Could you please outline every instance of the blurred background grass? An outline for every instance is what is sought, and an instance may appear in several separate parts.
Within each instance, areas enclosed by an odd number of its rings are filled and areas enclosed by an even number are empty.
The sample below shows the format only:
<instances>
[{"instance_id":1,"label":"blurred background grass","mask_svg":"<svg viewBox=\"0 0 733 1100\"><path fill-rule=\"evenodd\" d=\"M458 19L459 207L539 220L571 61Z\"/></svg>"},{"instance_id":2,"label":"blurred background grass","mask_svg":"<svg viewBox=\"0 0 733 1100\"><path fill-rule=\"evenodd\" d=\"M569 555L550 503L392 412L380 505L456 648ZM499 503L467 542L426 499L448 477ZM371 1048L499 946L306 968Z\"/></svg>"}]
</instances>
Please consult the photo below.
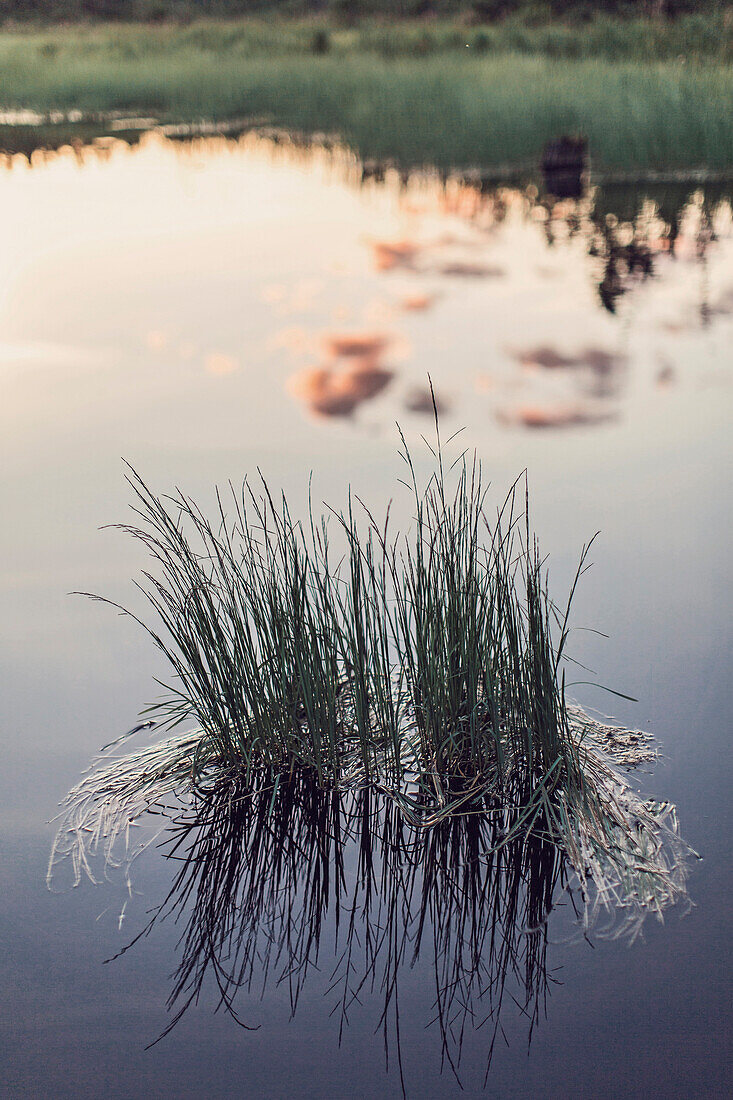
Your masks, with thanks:
<instances>
[{"instance_id":1,"label":"blurred background grass","mask_svg":"<svg viewBox=\"0 0 733 1100\"><path fill-rule=\"evenodd\" d=\"M480 54L519 53L571 59L602 57L612 60L663 60L668 59L733 61L733 9L685 14L669 20L644 17L619 18L601 11L586 20L548 19L538 22L521 17L479 22L456 18L399 20L363 19L348 22L322 14L313 18L280 18L275 4L270 19L259 15L237 20L206 19L138 23L89 21L72 24L56 21L5 23L1 36L15 42L25 40L30 48L45 49L46 56L75 49L130 58L194 51L247 57L331 53L345 56L367 52L386 59L428 57L436 53L459 53L467 49Z\"/></svg>"},{"instance_id":2,"label":"blurred background grass","mask_svg":"<svg viewBox=\"0 0 733 1100\"><path fill-rule=\"evenodd\" d=\"M371 20L347 27L334 20L216 20L155 25L110 23L5 27L0 33L0 106L91 111L121 110L179 120L250 117L307 132L340 133L364 158L392 158L401 163L483 167L517 165L536 158L544 143L564 132L579 132L588 137L594 164L603 168L642 171L703 167L720 171L733 167L731 33L723 13L666 20L597 18L583 23L534 26L504 20L483 26L461 26L457 22L411 21L387 25Z\"/></svg>"}]
</instances>

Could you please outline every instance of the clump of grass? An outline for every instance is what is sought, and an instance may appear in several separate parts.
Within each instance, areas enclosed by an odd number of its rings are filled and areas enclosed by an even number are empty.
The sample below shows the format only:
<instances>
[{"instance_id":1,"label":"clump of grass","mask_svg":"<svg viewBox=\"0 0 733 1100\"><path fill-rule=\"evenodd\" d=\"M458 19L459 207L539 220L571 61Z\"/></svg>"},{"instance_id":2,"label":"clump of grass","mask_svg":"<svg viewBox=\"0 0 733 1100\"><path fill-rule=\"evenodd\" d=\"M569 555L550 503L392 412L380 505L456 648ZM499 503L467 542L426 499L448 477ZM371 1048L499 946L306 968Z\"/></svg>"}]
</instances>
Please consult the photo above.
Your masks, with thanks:
<instances>
[{"instance_id":1,"label":"clump of grass","mask_svg":"<svg viewBox=\"0 0 733 1100\"><path fill-rule=\"evenodd\" d=\"M163 696L148 712L153 723L172 732L183 724L195 728L121 760L106 761L69 794L55 855L72 854L77 877L90 870L89 853L104 847L108 857L132 824L168 793L185 798L214 777L232 777L249 789L277 790L297 774L308 774L321 790L348 791L368 786L386 794L413 828L432 828L456 814L511 814L511 825L495 841L500 848L518 836L534 834L563 848L585 888L589 915L593 907L627 907L631 920L653 907L659 912L684 894L685 863L672 808L644 803L621 776L617 764L635 762L648 750L642 736L600 725L566 700L564 670L571 601L590 549L585 546L567 604L560 609L549 595L546 568L530 526L526 480L516 483L495 516L489 514L480 465L464 455L446 472L436 413L435 471L423 486L403 437L401 454L415 511L411 531L391 533L389 511L380 523L357 497L344 510L296 522L283 496L276 498L265 483L217 495L218 509L212 521L183 493L160 498L131 470L137 523L123 528L143 543L153 561L142 588L155 616L152 624L135 616L170 664L171 675Z\"/></svg>"}]
</instances>

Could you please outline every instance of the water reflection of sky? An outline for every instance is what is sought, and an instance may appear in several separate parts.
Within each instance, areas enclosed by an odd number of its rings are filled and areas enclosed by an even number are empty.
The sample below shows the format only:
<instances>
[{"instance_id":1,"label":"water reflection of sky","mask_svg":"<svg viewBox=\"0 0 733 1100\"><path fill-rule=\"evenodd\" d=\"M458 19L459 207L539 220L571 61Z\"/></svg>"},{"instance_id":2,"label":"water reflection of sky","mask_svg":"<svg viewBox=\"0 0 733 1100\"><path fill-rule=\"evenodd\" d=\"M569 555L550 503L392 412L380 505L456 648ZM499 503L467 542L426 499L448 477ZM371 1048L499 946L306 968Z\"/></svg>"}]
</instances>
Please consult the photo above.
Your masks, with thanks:
<instances>
[{"instance_id":1,"label":"water reflection of sky","mask_svg":"<svg viewBox=\"0 0 733 1100\"><path fill-rule=\"evenodd\" d=\"M179 386L198 371L217 379L245 375L248 400L258 391L269 404L294 400L320 417L354 416L374 429L426 409L426 376L429 372L445 408L504 433L517 427L558 428L607 422L643 402L653 417L672 387L688 392L726 380L733 321L733 241L730 204L691 192L671 213L638 194L633 219L604 212L595 193L576 201L544 199L532 185L524 190L392 173L362 183L359 165L344 150L294 150L252 135L237 142L213 139L180 146L152 134L133 150L115 141L33 157L34 169L18 156L0 179L7 218L1 293L7 316L2 360L46 367L63 360L123 370L146 363Z\"/></svg>"},{"instance_id":2,"label":"water reflection of sky","mask_svg":"<svg viewBox=\"0 0 733 1100\"><path fill-rule=\"evenodd\" d=\"M321 993L309 995L291 1026L285 1001L267 1000L250 1043L203 1009L182 1022L180 1032L145 1056L141 1049L162 1027L175 934L112 967L101 967L160 897L161 868L142 867L123 931L119 931L120 892L47 896L43 882L53 808L100 745L132 724L159 668L145 641L127 624L66 593L83 587L129 602L140 557L119 535L96 527L126 518L122 455L162 490L177 484L208 501L211 485L261 468L303 505L312 468L316 494L340 505L349 482L377 509L395 492L397 417L416 446L427 428L426 375L431 373L450 431L466 424L465 444L477 447L499 493L528 466L535 521L560 593L582 543L600 526L595 568L583 580L575 621L604 630L612 641L575 634L572 654L601 671L601 680L642 700L636 707L588 692L584 698L660 735L668 763L643 786L679 804L683 833L707 857L690 884L697 907L684 921L649 930L647 944L564 954L562 978L527 1060L521 1026L497 1052L492 1079L499 1096L638 1096L639 1084L668 1096L719 1095L721 1032L727 1013L718 967L726 942L725 851L717 809L727 802L730 628L727 481L732 324L733 246L727 205L711 207L714 235L700 254L700 202L687 196L674 249L654 247L651 277L617 268L624 285L611 313L598 294L609 265L597 235L611 229L628 245L628 211L590 231L591 209L562 206L552 219L542 198L415 180L405 189L394 176L360 185L360 167L346 155L293 153L255 140L172 146L153 136L132 152L121 146L45 158L0 174L0 308L2 555L4 755L0 805L9 854L1 913L14 938L0 969L2 997L14 1007L9 1024L14 1095L234 1096L246 1074L254 1095L289 1096L293 1076L322 1083L306 1096L392 1095L371 1021L356 1015L340 1054L324 1019ZM455 1095L417 1018L402 1023L419 1095ZM670 217L647 212L636 237L669 242ZM430 993L427 977L407 977L403 997ZM466 1056L481 1080L485 1056L480 1045ZM630 206L642 211L643 188Z\"/></svg>"}]
</instances>

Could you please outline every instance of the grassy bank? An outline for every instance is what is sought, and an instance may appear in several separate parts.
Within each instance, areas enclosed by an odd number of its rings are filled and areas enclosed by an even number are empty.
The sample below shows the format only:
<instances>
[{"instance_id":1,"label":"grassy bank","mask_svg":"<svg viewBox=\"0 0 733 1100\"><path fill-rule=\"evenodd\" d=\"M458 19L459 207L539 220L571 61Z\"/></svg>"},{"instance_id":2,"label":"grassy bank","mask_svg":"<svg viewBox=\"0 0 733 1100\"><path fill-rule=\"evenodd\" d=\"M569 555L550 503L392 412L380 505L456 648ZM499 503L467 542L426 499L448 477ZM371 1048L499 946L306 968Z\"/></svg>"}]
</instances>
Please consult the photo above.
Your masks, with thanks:
<instances>
[{"instance_id":1,"label":"grassy bank","mask_svg":"<svg viewBox=\"0 0 733 1100\"><path fill-rule=\"evenodd\" d=\"M412 25L390 29L393 57L368 42L386 31L371 26L332 33L301 22L282 25L202 23L184 27L89 27L0 34L0 102L1 106L92 111L120 110L179 119L254 117L299 130L339 133L365 157L393 158L403 163L489 167L535 160L544 142L567 130L586 133L596 166L637 171L700 167L723 169L733 166L733 134L728 107L733 98L733 69L715 60L611 60L597 55L565 60L548 56L548 50L476 49L476 31L461 33L462 47L451 46L450 27L429 32L444 45L421 52L406 46L419 31Z\"/></svg>"}]
</instances>

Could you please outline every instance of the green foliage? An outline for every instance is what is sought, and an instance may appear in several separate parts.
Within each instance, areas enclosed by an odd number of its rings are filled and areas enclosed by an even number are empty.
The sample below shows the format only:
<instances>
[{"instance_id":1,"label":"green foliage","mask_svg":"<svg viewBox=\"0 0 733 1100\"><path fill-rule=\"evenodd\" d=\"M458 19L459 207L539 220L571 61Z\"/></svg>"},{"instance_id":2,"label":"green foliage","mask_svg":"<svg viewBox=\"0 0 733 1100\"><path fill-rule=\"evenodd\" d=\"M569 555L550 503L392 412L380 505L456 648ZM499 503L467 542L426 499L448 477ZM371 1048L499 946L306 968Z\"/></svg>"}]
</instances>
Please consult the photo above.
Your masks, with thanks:
<instances>
[{"instance_id":1,"label":"green foliage","mask_svg":"<svg viewBox=\"0 0 733 1100\"><path fill-rule=\"evenodd\" d=\"M430 31L430 52L425 56L397 56L383 57L388 40L374 27L330 33L331 53L315 57L312 52L313 27L286 23L277 39L278 56L273 55L273 31L266 24L196 23L184 28L114 28L0 34L0 104L39 109L121 110L175 120L258 118L302 132L339 133L363 158L392 159L403 164L485 168L536 163L544 144L565 132L586 134L595 167L638 171L701 167L728 170L733 162L733 135L729 107L733 94L733 70L727 65L699 62L607 61L599 57L572 61L527 53L518 38L515 53L496 41L493 28L471 32L483 35L481 50L447 48L444 28Z\"/></svg>"}]
</instances>

